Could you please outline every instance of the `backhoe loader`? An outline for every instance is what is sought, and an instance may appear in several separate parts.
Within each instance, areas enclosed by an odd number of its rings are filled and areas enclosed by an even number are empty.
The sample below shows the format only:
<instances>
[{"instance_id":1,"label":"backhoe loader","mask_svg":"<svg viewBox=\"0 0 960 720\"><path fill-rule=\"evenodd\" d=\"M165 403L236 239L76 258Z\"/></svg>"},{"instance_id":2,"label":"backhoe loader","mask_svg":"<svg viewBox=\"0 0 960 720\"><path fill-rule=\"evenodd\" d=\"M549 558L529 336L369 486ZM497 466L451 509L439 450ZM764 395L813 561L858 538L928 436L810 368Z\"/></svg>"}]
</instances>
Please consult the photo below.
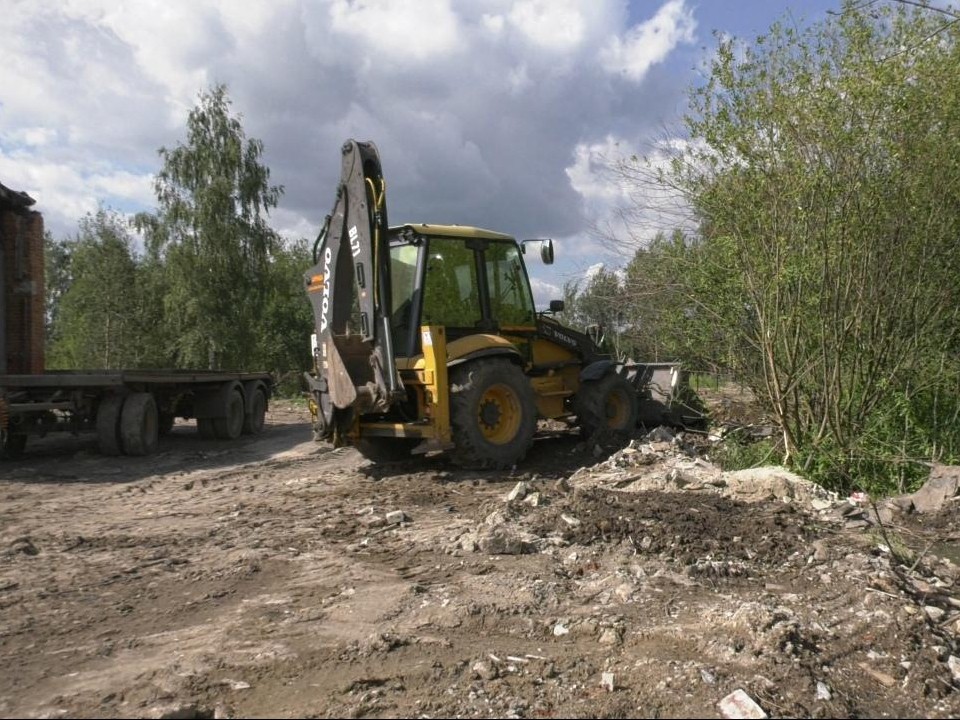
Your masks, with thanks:
<instances>
[{"instance_id":1,"label":"backhoe loader","mask_svg":"<svg viewBox=\"0 0 960 720\"><path fill-rule=\"evenodd\" d=\"M379 153L373 143L350 140L342 148L341 176L332 213L327 216L313 249L313 266L305 274L305 287L314 312L313 372L306 374L315 438L354 446L376 463L414 454L450 450L453 461L467 467L508 468L521 461L534 440L538 419L567 419L587 434L603 429L630 431L638 422L684 424L671 402L678 384L679 368L675 363L644 364L616 362L585 334L561 325L552 314L563 309L561 301L552 301L548 312L536 312L523 256L527 247L539 247L542 262L553 263L552 240L517 241L513 236L475 227L426 224L389 225Z\"/></svg>"}]
</instances>

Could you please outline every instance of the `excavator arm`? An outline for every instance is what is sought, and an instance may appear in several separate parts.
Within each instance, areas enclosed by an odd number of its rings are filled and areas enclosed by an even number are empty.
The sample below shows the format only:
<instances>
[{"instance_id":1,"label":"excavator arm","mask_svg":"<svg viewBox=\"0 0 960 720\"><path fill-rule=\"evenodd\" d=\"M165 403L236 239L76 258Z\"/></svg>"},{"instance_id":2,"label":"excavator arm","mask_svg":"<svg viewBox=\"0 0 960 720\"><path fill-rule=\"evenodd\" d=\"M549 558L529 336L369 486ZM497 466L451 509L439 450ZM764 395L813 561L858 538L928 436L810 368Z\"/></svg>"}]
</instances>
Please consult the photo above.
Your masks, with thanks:
<instances>
[{"instance_id":1,"label":"excavator arm","mask_svg":"<svg viewBox=\"0 0 960 720\"><path fill-rule=\"evenodd\" d=\"M349 140L343 145L341 174L334 205L314 246L313 265L305 275L305 286L315 317L314 373L307 376L311 391L315 433L318 438L331 439L337 444L359 414L385 411L406 396L396 367L391 334L391 313L390 265L384 181L378 152L374 144Z\"/></svg>"}]
</instances>

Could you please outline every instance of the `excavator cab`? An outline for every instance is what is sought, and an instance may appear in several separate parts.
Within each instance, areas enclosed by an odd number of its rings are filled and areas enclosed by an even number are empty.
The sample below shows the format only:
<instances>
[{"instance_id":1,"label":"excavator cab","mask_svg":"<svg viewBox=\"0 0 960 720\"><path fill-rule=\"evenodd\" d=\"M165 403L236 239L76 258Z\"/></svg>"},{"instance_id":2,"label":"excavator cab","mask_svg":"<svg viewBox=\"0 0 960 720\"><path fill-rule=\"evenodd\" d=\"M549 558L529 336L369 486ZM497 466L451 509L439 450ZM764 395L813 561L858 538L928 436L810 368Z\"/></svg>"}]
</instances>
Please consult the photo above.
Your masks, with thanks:
<instances>
[{"instance_id":1,"label":"excavator cab","mask_svg":"<svg viewBox=\"0 0 960 720\"><path fill-rule=\"evenodd\" d=\"M391 324L395 351L401 357L413 357L422 353L420 326L443 326L448 342L482 333L499 333L510 329L536 330L536 316L528 278L519 247L512 237L486 230L457 226L408 225L391 229L390 253L393 290L393 311Z\"/></svg>"}]
</instances>

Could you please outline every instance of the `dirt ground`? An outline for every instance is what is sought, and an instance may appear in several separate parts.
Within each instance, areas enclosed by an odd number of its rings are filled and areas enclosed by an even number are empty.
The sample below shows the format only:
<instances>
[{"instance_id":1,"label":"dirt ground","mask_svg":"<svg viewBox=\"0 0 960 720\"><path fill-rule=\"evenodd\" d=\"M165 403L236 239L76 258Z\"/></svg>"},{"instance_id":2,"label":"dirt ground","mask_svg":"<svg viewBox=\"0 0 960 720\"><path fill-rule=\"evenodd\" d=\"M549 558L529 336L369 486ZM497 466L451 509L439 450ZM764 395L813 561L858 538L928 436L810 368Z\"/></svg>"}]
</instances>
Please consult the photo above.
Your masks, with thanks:
<instances>
[{"instance_id":1,"label":"dirt ground","mask_svg":"<svg viewBox=\"0 0 960 720\"><path fill-rule=\"evenodd\" d=\"M190 425L178 424L151 459L100 457L91 438L46 439L28 447L26 458L0 466L0 713L4 717L717 717L736 714L720 701L738 690L769 717L960 717L960 594L957 590L960 503L950 498L936 514L897 516L882 528L863 520L870 507L826 496L774 469L733 477L712 468L703 438L645 438L616 453L585 444L571 431L550 429L515 471L496 475L458 470L440 457L372 467L355 452L312 443L305 412L291 404L272 406L264 435L228 443L201 440Z\"/></svg>"}]
</instances>

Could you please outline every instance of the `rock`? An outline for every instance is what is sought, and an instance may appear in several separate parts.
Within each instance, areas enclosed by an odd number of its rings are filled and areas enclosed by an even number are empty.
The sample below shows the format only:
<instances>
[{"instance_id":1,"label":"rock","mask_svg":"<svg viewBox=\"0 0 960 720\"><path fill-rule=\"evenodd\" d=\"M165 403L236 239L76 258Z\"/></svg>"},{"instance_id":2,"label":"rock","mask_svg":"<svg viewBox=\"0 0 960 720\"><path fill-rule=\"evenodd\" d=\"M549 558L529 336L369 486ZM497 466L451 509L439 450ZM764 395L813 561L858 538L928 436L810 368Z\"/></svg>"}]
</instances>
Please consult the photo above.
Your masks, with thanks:
<instances>
[{"instance_id":1,"label":"rock","mask_svg":"<svg viewBox=\"0 0 960 720\"><path fill-rule=\"evenodd\" d=\"M532 552L534 548L533 543L513 529L505 526L497 526L479 535L477 543L482 552L493 555L518 555Z\"/></svg>"},{"instance_id":2,"label":"rock","mask_svg":"<svg viewBox=\"0 0 960 720\"><path fill-rule=\"evenodd\" d=\"M818 539L813 542L811 546L813 549L813 559L818 562L824 562L829 559L830 555L825 542L823 539Z\"/></svg>"},{"instance_id":3,"label":"rock","mask_svg":"<svg viewBox=\"0 0 960 720\"><path fill-rule=\"evenodd\" d=\"M552 631L554 636L558 637L568 635L570 631L568 627L561 622L558 621L554 626Z\"/></svg>"},{"instance_id":4,"label":"rock","mask_svg":"<svg viewBox=\"0 0 960 720\"><path fill-rule=\"evenodd\" d=\"M797 501L808 503L815 497L823 498L824 492L822 488L781 466L766 466L722 473L727 485L724 494L749 502L772 500Z\"/></svg>"},{"instance_id":5,"label":"rock","mask_svg":"<svg viewBox=\"0 0 960 720\"><path fill-rule=\"evenodd\" d=\"M947 660L947 664L955 683L960 683L960 658L950 655Z\"/></svg>"},{"instance_id":6,"label":"rock","mask_svg":"<svg viewBox=\"0 0 960 720\"><path fill-rule=\"evenodd\" d=\"M15 554L19 553L31 556L35 556L39 554L39 551L30 537L21 537L14 540L11 544L11 553Z\"/></svg>"},{"instance_id":7,"label":"rock","mask_svg":"<svg viewBox=\"0 0 960 720\"><path fill-rule=\"evenodd\" d=\"M600 684L602 688L603 688L609 692L613 692L616 688L615 687L615 677L613 673L609 672L605 672L601 674L601 680Z\"/></svg>"},{"instance_id":8,"label":"rock","mask_svg":"<svg viewBox=\"0 0 960 720\"><path fill-rule=\"evenodd\" d=\"M523 499L524 504L528 505L532 507L539 507L541 499L541 494L538 492L534 492Z\"/></svg>"},{"instance_id":9,"label":"rock","mask_svg":"<svg viewBox=\"0 0 960 720\"><path fill-rule=\"evenodd\" d=\"M630 583L622 583L615 588L614 587L613 595L622 603L628 603L633 597L635 589L634 585Z\"/></svg>"},{"instance_id":10,"label":"rock","mask_svg":"<svg viewBox=\"0 0 960 720\"><path fill-rule=\"evenodd\" d=\"M935 465L926 483L917 491L903 497L911 499L914 510L919 513L932 513L941 509L946 502L957 494L960 483L960 466Z\"/></svg>"},{"instance_id":11,"label":"rock","mask_svg":"<svg viewBox=\"0 0 960 720\"><path fill-rule=\"evenodd\" d=\"M832 699L832 693L829 687L823 681L817 681L816 686L816 700L828 701Z\"/></svg>"},{"instance_id":12,"label":"rock","mask_svg":"<svg viewBox=\"0 0 960 720\"><path fill-rule=\"evenodd\" d=\"M385 518L387 525L398 525L409 521L409 517L401 510L394 510L386 514Z\"/></svg>"},{"instance_id":13,"label":"rock","mask_svg":"<svg viewBox=\"0 0 960 720\"><path fill-rule=\"evenodd\" d=\"M146 711L145 717L155 720L191 720L209 715L200 709L196 703L177 703L175 704L156 706Z\"/></svg>"},{"instance_id":14,"label":"rock","mask_svg":"<svg viewBox=\"0 0 960 720\"><path fill-rule=\"evenodd\" d=\"M491 662L480 660L475 663L471 668L474 676L486 680L492 680L499 677L499 669Z\"/></svg>"},{"instance_id":15,"label":"rock","mask_svg":"<svg viewBox=\"0 0 960 720\"><path fill-rule=\"evenodd\" d=\"M506 498L506 502L513 502L519 500L523 500L529 492L529 487L525 481L518 481Z\"/></svg>"},{"instance_id":16,"label":"rock","mask_svg":"<svg viewBox=\"0 0 960 720\"><path fill-rule=\"evenodd\" d=\"M567 524L572 527L577 527L581 525L581 521L578 519L566 514L561 514L561 519Z\"/></svg>"},{"instance_id":17,"label":"rock","mask_svg":"<svg viewBox=\"0 0 960 720\"><path fill-rule=\"evenodd\" d=\"M768 717L759 705L742 689L738 689L726 696L717 703L722 717L732 719L762 719Z\"/></svg>"},{"instance_id":18,"label":"rock","mask_svg":"<svg viewBox=\"0 0 960 720\"><path fill-rule=\"evenodd\" d=\"M928 605L923 608L925 614L932 622L936 623L943 619L946 613L943 609L933 606Z\"/></svg>"},{"instance_id":19,"label":"rock","mask_svg":"<svg viewBox=\"0 0 960 720\"><path fill-rule=\"evenodd\" d=\"M605 628L601 634L598 640L599 643L603 645L617 645L620 641L620 635L615 628Z\"/></svg>"},{"instance_id":20,"label":"rock","mask_svg":"<svg viewBox=\"0 0 960 720\"><path fill-rule=\"evenodd\" d=\"M648 442L671 442L675 438L675 434L671 430L664 426L658 426L646 434L643 439Z\"/></svg>"}]
</instances>

